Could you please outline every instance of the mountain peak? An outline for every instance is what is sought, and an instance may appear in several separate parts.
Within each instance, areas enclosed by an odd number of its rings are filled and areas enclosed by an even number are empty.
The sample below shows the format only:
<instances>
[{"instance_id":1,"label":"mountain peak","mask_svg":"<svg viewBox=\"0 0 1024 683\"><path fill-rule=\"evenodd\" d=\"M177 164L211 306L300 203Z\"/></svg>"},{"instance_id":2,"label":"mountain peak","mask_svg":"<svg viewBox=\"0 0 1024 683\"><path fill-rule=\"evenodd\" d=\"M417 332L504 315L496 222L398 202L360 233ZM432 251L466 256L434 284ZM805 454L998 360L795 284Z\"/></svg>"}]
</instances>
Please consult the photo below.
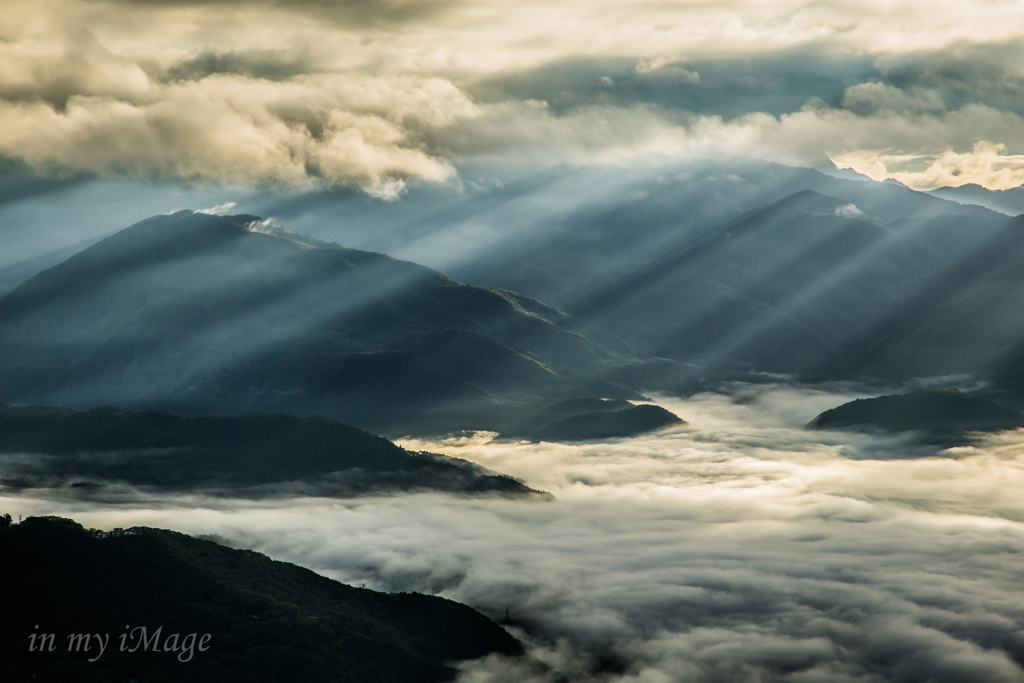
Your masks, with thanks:
<instances>
[{"instance_id":1,"label":"mountain peak","mask_svg":"<svg viewBox=\"0 0 1024 683\"><path fill-rule=\"evenodd\" d=\"M58 403L81 407L110 403L188 413L292 412L325 414L376 429L410 421L434 401L447 403L453 420L469 414L464 406L483 398L496 408L473 414L474 424L504 425L502 401L537 401L593 394L631 398L635 393L599 379L618 370L605 361L629 348L605 334L591 337L572 318L519 295L463 285L430 268L376 253L351 249L291 233L268 219L248 214L224 216L182 211L141 221L27 281L0 300L0 354L16 368L0 377L0 396L17 402Z\"/></svg>"}]
</instances>

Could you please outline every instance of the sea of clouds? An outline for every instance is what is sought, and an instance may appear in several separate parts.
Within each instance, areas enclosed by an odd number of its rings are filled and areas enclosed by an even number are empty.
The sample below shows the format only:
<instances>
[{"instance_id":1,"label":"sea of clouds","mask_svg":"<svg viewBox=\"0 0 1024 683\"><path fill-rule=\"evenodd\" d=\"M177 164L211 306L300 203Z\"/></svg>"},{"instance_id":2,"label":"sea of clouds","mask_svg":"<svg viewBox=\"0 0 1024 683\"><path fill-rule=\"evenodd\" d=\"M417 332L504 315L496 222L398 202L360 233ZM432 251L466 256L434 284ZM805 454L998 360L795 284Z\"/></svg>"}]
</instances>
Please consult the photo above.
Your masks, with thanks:
<instances>
[{"instance_id":1,"label":"sea of clouds","mask_svg":"<svg viewBox=\"0 0 1024 683\"><path fill-rule=\"evenodd\" d=\"M257 501L180 495L140 496L117 506L35 493L0 497L0 508L16 514L61 514L102 529L142 525L170 528L254 549L352 584L383 590L433 593L469 604L500 620L508 609L511 630L530 645L530 658L516 661L495 657L461 664L460 683L572 680L616 683L977 681L1024 682L1024 430L937 454L908 437L807 431L802 427L819 412L863 395L856 387L809 388L735 385L723 392L657 401L690 423L653 435L604 444L508 443L486 433L402 442L406 447L454 455L521 478L555 497L547 501L418 494L342 500L280 497Z\"/></svg>"}]
</instances>

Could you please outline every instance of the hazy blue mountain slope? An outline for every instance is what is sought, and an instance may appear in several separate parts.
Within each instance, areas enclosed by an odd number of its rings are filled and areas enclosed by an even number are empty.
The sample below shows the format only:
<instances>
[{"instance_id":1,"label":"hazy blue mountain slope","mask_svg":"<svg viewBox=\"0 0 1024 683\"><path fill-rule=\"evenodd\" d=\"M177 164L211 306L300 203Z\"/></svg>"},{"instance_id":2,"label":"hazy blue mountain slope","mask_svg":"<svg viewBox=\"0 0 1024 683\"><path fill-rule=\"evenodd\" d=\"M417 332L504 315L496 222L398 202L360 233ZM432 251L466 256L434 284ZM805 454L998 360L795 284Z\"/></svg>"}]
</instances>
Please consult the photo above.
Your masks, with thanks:
<instances>
[{"instance_id":1,"label":"hazy blue mountain slope","mask_svg":"<svg viewBox=\"0 0 1024 683\"><path fill-rule=\"evenodd\" d=\"M962 227L962 231L988 237L978 246L948 250L959 257L956 261L917 280L894 297L891 305L850 337L844 349L855 365L870 374L903 376L979 373L1003 385L1011 378L1000 365L1000 360L1024 338L1024 220L1007 219L995 232L978 231L976 225Z\"/></svg>"},{"instance_id":2,"label":"hazy blue mountain slope","mask_svg":"<svg viewBox=\"0 0 1024 683\"><path fill-rule=\"evenodd\" d=\"M996 389L1003 401L1019 409L1024 411L1024 339L990 367L990 375L995 381Z\"/></svg>"},{"instance_id":3,"label":"hazy blue mountain slope","mask_svg":"<svg viewBox=\"0 0 1024 683\"><path fill-rule=\"evenodd\" d=\"M584 395L635 397L631 390L602 381L628 360L628 347L603 332L592 337L567 315L514 293L470 287L428 268L375 253L349 249L289 233L254 216L221 217L187 212L152 218L113 235L26 282L0 300L0 347L6 368L0 380L0 396L11 401L85 406L108 403L210 413L287 411L328 414L365 426L395 425L425 414L464 414L466 405Z\"/></svg>"},{"instance_id":4,"label":"hazy blue mountain slope","mask_svg":"<svg viewBox=\"0 0 1024 683\"><path fill-rule=\"evenodd\" d=\"M750 370L815 378L868 376L896 380L916 375L966 373L997 367L1024 338L1018 281L1020 244L1007 217L983 208L950 202L891 183L838 179L815 171L746 160L693 163L675 170L613 179L606 171L552 172L498 189L474 191L460 200L415 192L398 206L346 204L345 224L358 244L405 245L403 253L449 254L453 272L492 289L468 286L427 267L290 233L254 216L218 217L186 212L150 219L108 238L23 284L0 301L1 399L85 406L109 403L201 414L289 411L330 416L390 434L474 427L508 431L529 411L558 399L578 397L640 398L636 390L694 388L693 378L748 376ZM549 296L574 317L508 288Z\"/></svg>"},{"instance_id":5,"label":"hazy blue mountain slope","mask_svg":"<svg viewBox=\"0 0 1024 683\"><path fill-rule=\"evenodd\" d=\"M579 318L595 320L632 343L639 352L701 363L703 373L712 374L747 368L817 377L874 375L892 379L920 374L980 371L986 360L1024 332L1024 319L1015 309L1021 290L1014 280L1020 247L1012 225L1004 221L961 216L906 219L891 222L842 200L806 190L747 213L693 239L587 299L571 311ZM963 325L964 316L977 318L977 324ZM929 336L928 328L941 331Z\"/></svg>"},{"instance_id":6,"label":"hazy blue mountain slope","mask_svg":"<svg viewBox=\"0 0 1024 683\"><path fill-rule=\"evenodd\" d=\"M963 204L980 206L1012 216L1024 214L1024 188L1020 187L1003 190L991 190L975 184L967 184L957 187L945 187L932 190L928 194L938 197Z\"/></svg>"},{"instance_id":7,"label":"hazy blue mountain slope","mask_svg":"<svg viewBox=\"0 0 1024 683\"><path fill-rule=\"evenodd\" d=\"M403 681L428 683L451 680L456 674L453 663L494 653L520 655L523 647L497 624L468 607L441 598L415 594L387 594L347 586L291 564L275 561L253 551L238 550L170 531L140 527L106 533L85 529L71 520L51 517L30 517L20 524L0 523L0 580L8 587L0 617L0 667L5 681L223 681L358 682ZM103 653L95 639L70 651L68 635L85 633L108 637ZM54 634L54 651L28 651L32 634Z\"/></svg>"},{"instance_id":8,"label":"hazy blue mountain slope","mask_svg":"<svg viewBox=\"0 0 1024 683\"><path fill-rule=\"evenodd\" d=\"M283 414L209 418L199 417L184 418L155 411L133 411L106 405L86 412L57 406L11 406L0 403L0 484L17 487L68 487L92 494L105 492L96 488L122 484L161 489L202 489L258 495L286 488L318 495L348 495L380 491L437 490L464 493L530 494L531 490L515 480L455 458L407 452L387 440L321 417L303 418Z\"/></svg>"},{"instance_id":9,"label":"hazy blue mountain slope","mask_svg":"<svg viewBox=\"0 0 1024 683\"><path fill-rule=\"evenodd\" d=\"M837 178L811 169L790 167L752 159L727 160L697 160L640 167L603 167L536 169L518 176L502 168L474 167L463 168L464 184L457 187L422 187L411 190L400 202L371 204L351 193L331 192L273 201L259 212L285 219L296 229L362 249L380 251L430 265L473 285L514 290L564 310L693 238L745 212L806 189L837 197L890 221L952 215L999 219L1003 216L983 208L946 201L896 184Z\"/></svg>"}]
</instances>

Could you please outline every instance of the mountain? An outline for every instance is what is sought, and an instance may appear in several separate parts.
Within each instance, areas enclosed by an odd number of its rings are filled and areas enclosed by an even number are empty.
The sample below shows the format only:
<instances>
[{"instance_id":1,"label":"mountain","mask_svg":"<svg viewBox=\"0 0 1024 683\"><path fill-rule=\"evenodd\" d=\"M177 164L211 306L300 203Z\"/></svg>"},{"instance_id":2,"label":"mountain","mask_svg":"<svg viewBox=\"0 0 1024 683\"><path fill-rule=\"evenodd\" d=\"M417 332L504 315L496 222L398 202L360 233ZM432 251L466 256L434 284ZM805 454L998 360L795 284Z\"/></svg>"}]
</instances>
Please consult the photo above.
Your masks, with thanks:
<instances>
[{"instance_id":1,"label":"mountain","mask_svg":"<svg viewBox=\"0 0 1024 683\"><path fill-rule=\"evenodd\" d=\"M930 195L967 205L977 205L1012 216L1024 214L1024 187L1020 187L1003 190L990 190L976 184L966 184L958 187L944 187L929 191Z\"/></svg>"},{"instance_id":2,"label":"mountain","mask_svg":"<svg viewBox=\"0 0 1024 683\"><path fill-rule=\"evenodd\" d=\"M6 681L241 681L338 682L403 681L429 683L453 679L455 662L495 653L521 655L523 647L497 624L468 607L441 598L415 594L388 594L347 586L291 564L275 561L253 551L238 550L170 531L141 527L100 532L59 517L30 517L19 524L0 518L0 581L5 588L4 608L0 614L0 665ZM89 634L85 642L74 635Z\"/></svg>"},{"instance_id":3,"label":"mountain","mask_svg":"<svg viewBox=\"0 0 1024 683\"><path fill-rule=\"evenodd\" d=\"M1011 388L1014 376L999 364L1024 338L1024 235L1024 219L1018 217L1003 221L995 231L987 230L977 223L965 225L952 220L949 226L972 239L965 244L950 243L940 238L936 242L957 258L940 268L931 268L913 281L907 289L896 293L887 307L846 344L849 354L860 368L873 375L902 378L929 375L974 374L985 378L997 386ZM1017 382L1017 390L1024 390L1024 384Z\"/></svg>"},{"instance_id":4,"label":"mountain","mask_svg":"<svg viewBox=\"0 0 1024 683\"><path fill-rule=\"evenodd\" d=\"M480 286L510 289L568 311L596 292L684 243L742 214L807 189L841 199L888 221L951 217L1003 220L1005 215L983 208L947 201L897 184L837 178L811 169L791 167L752 159L712 160L700 159L640 169L602 168L550 170L523 178L510 178L453 197L437 189L415 192L384 209L326 192L321 198L305 197L301 204L280 204L267 211L286 216L318 234L338 235L345 243L404 256L437 267L461 281ZM500 174L496 169L466 169L467 178L482 176L481 182ZM331 220L335 212L344 212L345 221Z\"/></svg>"},{"instance_id":5,"label":"mountain","mask_svg":"<svg viewBox=\"0 0 1024 683\"><path fill-rule=\"evenodd\" d=\"M922 431L931 439L957 442L963 440L968 432L989 432L1024 428L1024 415L1017 411L1000 405L988 399L970 395L955 389L917 391L868 399L859 399L821 413L807 425L812 429L844 429L877 430L889 432Z\"/></svg>"},{"instance_id":6,"label":"mountain","mask_svg":"<svg viewBox=\"0 0 1024 683\"><path fill-rule=\"evenodd\" d=\"M194 415L273 413L320 414L390 436L474 428L510 433L546 404L579 397L642 401L641 390L691 392L718 380L767 378L904 380L919 376L981 374L1008 392L1024 389L1004 368L1024 341L1024 244L1021 221L983 208L951 202L892 183L839 179L813 171L739 159L731 162L695 162L669 177L661 169L624 181L599 170L474 193L460 203L412 194L399 208L346 204L342 232L362 241L435 255L448 253L453 272L480 287L466 285L424 266L291 233L254 215L216 216L186 212L152 218L107 238L27 281L0 300L0 398L17 403L50 403L86 408L108 403ZM539 206L553 203L563 212L528 226ZM493 220L502 228L488 232L473 226ZM566 312L507 288L546 298Z\"/></svg>"},{"instance_id":7,"label":"mountain","mask_svg":"<svg viewBox=\"0 0 1024 683\"><path fill-rule=\"evenodd\" d=\"M1021 339L1000 358L993 362L987 374L993 379L993 398L1024 412L1024 339Z\"/></svg>"},{"instance_id":8,"label":"mountain","mask_svg":"<svg viewBox=\"0 0 1024 683\"><path fill-rule=\"evenodd\" d=\"M48 403L87 407L108 403L192 414L221 414L289 412L326 415L367 428L404 434L416 429L495 428L520 404L533 405L576 396L640 398L621 381L630 376L634 356L623 342L535 300L507 291L471 287L423 266L296 235L254 215L216 216L183 211L148 219L99 242L20 285L0 301L0 353L6 365L0 379L0 397L16 403Z\"/></svg>"},{"instance_id":9,"label":"mountain","mask_svg":"<svg viewBox=\"0 0 1024 683\"><path fill-rule=\"evenodd\" d=\"M88 411L52 406L11 406L0 403L0 484L17 487L68 487L81 493L96 494L118 484L163 489L199 489L241 492L253 495L276 492L281 487L314 495L346 495L397 490L437 490L464 493L500 493L508 496L536 493L517 481L456 458L405 451L387 440L322 417L303 418L285 414L211 418L178 416L154 411L134 411L107 405Z\"/></svg>"},{"instance_id":10,"label":"mountain","mask_svg":"<svg viewBox=\"0 0 1024 683\"><path fill-rule=\"evenodd\" d=\"M757 208L697 236L597 292L570 309L576 317L599 324L628 341L639 353L693 363L704 376L747 376L752 371L801 376L805 379L874 377L894 381L916 376L982 372L1024 334L1023 241L1018 219L947 216L893 220L834 197L807 190Z\"/></svg>"},{"instance_id":11,"label":"mountain","mask_svg":"<svg viewBox=\"0 0 1024 683\"><path fill-rule=\"evenodd\" d=\"M634 405L627 401L591 398L560 401L544 407L515 428L502 436L509 438L525 438L537 441L559 442L624 438L639 435L669 426L686 424L686 422L667 410L655 405Z\"/></svg>"},{"instance_id":12,"label":"mountain","mask_svg":"<svg viewBox=\"0 0 1024 683\"><path fill-rule=\"evenodd\" d=\"M951 201L892 182L839 178L816 171L745 159L722 161L699 160L629 169L550 170L522 178L497 177L495 169L467 169L464 190L423 189L385 208L364 206L353 199L329 193L274 207L318 234L339 235L365 248L383 249L427 262L464 281L478 286L508 288L556 306L580 321L603 328L625 340L657 370L646 372L631 386L685 392L700 387L693 381L795 375L805 378L874 378L896 381L919 375L980 373L1024 335L1013 312L1018 288L1009 279L1015 248L996 255L991 273L975 266L1013 241L1007 215L982 207ZM966 285L964 298L944 282L955 279ZM345 213L345 221L330 221L327 210ZM738 230L743 236L729 243L728 235Z\"/></svg>"},{"instance_id":13,"label":"mountain","mask_svg":"<svg viewBox=\"0 0 1024 683\"><path fill-rule=\"evenodd\" d=\"M651 432L664 427L686 424L679 417L659 406L644 404L616 411L587 413L575 415L548 423L531 434L532 439L539 441L562 441L604 440L629 437Z\"/></svg>"}]
</instances>

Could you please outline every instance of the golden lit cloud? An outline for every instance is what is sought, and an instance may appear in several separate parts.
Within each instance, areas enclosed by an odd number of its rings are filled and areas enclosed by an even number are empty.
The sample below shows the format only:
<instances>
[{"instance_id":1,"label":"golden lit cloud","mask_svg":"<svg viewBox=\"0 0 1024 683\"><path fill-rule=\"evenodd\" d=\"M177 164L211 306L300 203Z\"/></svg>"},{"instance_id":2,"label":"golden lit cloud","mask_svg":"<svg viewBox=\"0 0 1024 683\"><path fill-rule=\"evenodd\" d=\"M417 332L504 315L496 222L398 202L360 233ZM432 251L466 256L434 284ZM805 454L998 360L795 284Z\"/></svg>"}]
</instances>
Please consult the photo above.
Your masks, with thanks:
<instances>
[{"instance_id":1,"label":"golden lit cloud","mask_svg":"<svg viewBox=\"0 0 1024 683\"><path fill-rule=\"evenodd\" d=\"M831 158L921 187L968 182L1003 187L1018 180L1012 156L972 150L978 141L1021 152L1024 136L1014 111L1020 110L1018 37L1024 24L1024 4L1017 2L700 2L373 2L194 2L170 0L10 0L0 20L0 154L26 161L38 171L272 183L326 182L358 186L391 197L408 181L443 182L454 175L453 165L477 158L538 159L548 163L588 163L648 152L760 154L801 164ZM944 58L941 75L927 70Z\"/></svg>"},{"instance_id":2,"label":"golden lit cloud","mask_svg":"<svg viewBox=\"0 0 1024 683\"><path fill-rule=\"evenodd\" d=\"M932 189L940 187L954 187L969 183L979 184L990 189L1001 190L1018 187L1024 184L1024 155L1006 155L1006 145L982 141L975 144L970 152L960 153L947 149L937 154L890 154L883 150L863 150L837 155L833 159L839 167L852 169L875 180L893 178L915 189Z\"/></svg>"}]
</instances>

